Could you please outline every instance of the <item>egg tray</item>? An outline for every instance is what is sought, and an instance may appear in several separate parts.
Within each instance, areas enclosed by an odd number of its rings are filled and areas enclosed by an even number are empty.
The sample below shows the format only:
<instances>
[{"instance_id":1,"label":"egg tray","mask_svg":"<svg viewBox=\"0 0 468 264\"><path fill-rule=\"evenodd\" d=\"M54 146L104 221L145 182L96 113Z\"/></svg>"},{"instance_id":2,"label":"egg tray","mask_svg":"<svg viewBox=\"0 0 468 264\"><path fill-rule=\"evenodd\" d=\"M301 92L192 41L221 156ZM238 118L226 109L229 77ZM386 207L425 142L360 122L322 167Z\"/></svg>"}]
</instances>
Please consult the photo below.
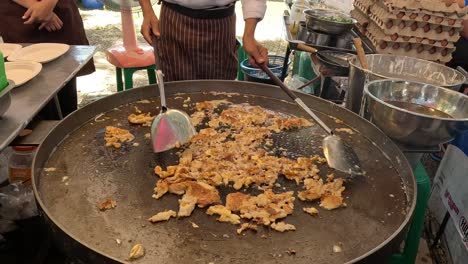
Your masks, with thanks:
<instances>
[{"instance_id":1,"label":"egg tray","mask_svg":"<svg viewBox=\"0 0 468 264\"><path fill-rule=\"evenodd\" d=\"M371 20L377 24L383 31L387 35L392 35L397 34L400 36L425 38L437 41L441 41L446 40L449 42L457 42L460 36L459 33L461 30L461 28L456 28L416 21L412 22L394 19L383 21L380 17L373 13L372 12L369 16Z\"/></svg>"},{"instance_id":2,"label":"egg tray","mask_svg":"<svg viewBox=\"0 0 468 264\"><path fill-rule=\"evenodd\" d=\"M468 13L468 9L465 5L465 0L458 0L454 3L447 3L442 1L430 0L383 0L384 4L388 7L389 10L400 9L410 10L419 13L423 10L431 12L440 12L445 14L445 16L449 16L453 15L461 17Z\"/></svg>"},{"instance_id":3,"label":"egg tray","mask_svg":"<svg viewBox=\"0 0 468 264\"><path fill-rule=\"evenodd\" d=\"M403 37L396 34L390 36L385 34L374 22L370 22L367 27L367 31L368 31L377 39L388 42L399 43L424 44L423 45L434 47L443 48L453 51L455 47L454 43L445 40L441 41L437 41L425 38L413 37Z\"/></svg>"},{"instance_id":4,"label":"egg tray","mask_svg":"<svg viewBox=\"0 0 468 264\"><path fill-rule=\"evenodd\" d=\"M429 45L409 43L402 43L386 41L379 39L375 36L368 30L365 34L366 36L371 42L377 52L381 54L390 54L402 56L416 57L422 59L431 61L444 63L449 62L452 58L452 52L456 49L450 49L437 47Z\"/></svg>"},{"instance_id":5,"label":"egg tray","mask_svg":"<svg viewBox=\"0 0 468 264\"><path fill-rule=\"evenodd\" d=\"M362 28L360 27L364 28L359 30L362 32L363 32L371 21L367 15L363 14L361 10L354 8L350 13L353 18L356 19L358 28Z\"/></svg>"},{"instance_id":6,"label":"egg tray","mask_svg":"<svg viewBox=\"0 0 468 264\"><path fill-rule=\"evenodd\" d=\"M437 25L441 25L447 27L461 28L463 21L466 16L462 18L455 19L439 16L420 13L415 12L395 11L390 11L380 3L370 7L370 12L376 15L382 19L384 23L390 20L398 20L412 22L416 22L427 23Z\"/></svg>"},{"instance_id":7,"label":"egg tray","mask_svg":"<svg viewBox=\"0 0 468 264\"><path fill-rule=\"evenodd\" d=\"M371 6L375 5L376 3L376 1L374 0L355 0L353 5L358 9L364 14L368 14Z\"/></svg>"}]
</instances>

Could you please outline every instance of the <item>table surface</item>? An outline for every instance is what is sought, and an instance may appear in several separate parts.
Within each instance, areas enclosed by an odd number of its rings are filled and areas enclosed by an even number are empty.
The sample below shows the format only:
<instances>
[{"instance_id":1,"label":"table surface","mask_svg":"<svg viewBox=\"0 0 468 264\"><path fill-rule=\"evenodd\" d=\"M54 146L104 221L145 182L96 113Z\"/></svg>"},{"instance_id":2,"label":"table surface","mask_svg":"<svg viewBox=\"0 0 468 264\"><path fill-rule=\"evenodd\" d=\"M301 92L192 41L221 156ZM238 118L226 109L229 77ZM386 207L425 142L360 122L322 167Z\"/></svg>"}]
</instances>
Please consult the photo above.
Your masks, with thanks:
<instances>
[{"instance_id":1,"label":"table surface","mask_svg":"<svg viewBox=\"0 0 468 264\"><path fill-rule=\"evenodd\" d=\"M28 124L49 101L63 88L66 83L76 76L77 72L91 59L96 49L94 46L71 46L69 51L59 58L51 62L43 64L43 68L39 75L27 83L12 90L12 100L11 105L7 112L0 119L0 151L7 147Z\"/></svg>"}]
</instances>

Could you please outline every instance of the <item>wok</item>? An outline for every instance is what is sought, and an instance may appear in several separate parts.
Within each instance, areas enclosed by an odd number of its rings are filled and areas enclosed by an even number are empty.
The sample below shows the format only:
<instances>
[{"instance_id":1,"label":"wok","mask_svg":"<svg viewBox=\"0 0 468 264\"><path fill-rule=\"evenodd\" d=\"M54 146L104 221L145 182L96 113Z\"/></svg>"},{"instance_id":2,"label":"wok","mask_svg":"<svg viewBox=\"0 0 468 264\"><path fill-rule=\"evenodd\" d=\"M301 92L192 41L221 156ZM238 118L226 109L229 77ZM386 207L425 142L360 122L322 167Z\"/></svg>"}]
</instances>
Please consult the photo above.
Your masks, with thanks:
<instances>
[{"instance_id":1,"label":"wok","mask_svg":"<svg viewBox=\"0 0 468 264\"><path fill-rule=\"evenodd\" d=\"M356 151L367 174L362 180L347 183L345 192L347 207L332 211L321 210L316 218L302 212L302 207L318 205L295 200L295 213L284 221L298 227L296 232L279 233L262 227L257 233L248 232L244 235L236 235L237 226L216 222L215 217L207 215L199 208L189 217L152 225L146 219L165 209L178 209L177 196L167 195L158 200L151 198L157 177L153 173L153 166L174 164L178 160L175 152L153 154L149 142L144 136L150 128L130 126L126 119L136 106L144 112L157 113L158 98L154 86L145 86L106 97L75 112L62 121L47 137L38 149L33 166L33 186L39 207L55 241L69 256L87 263L117 263L126 261L131 247L138 242L144 245L147 254L136 263L282 263L286 262L305 263L380 263L398 249L414 211L416 195L414 176L402 153L394 143L372 124L349 111L317 97L295 93L309 105L329 127L352 127L357 132L353 135L342 134ZM166 83L168 104L183 110L189 96L192 103L206 100L226 99L235 103L248 103L285 113L306 117L277 86L231 81L186 81ZM282 146L294 157L321 153L319 146L324 134L317 125L310 128L274 137L274 146ZM122 127L130 129L140 146L126 145L119 149L105 148L103 139L104 127L118 124ZM117 201L117 208L103 212L98 210L97 204L110 197ZM287 190L299 190L294 183L281 178L280 183ZM333 253L334 245L341 245L343 252ZM325 165L320 169L323 177L330 171ZM220 192L223 202L228 191L221 188ZM339 117L345 124L336 124L334 117ZM52 167L57 170L48 172L43 169ZM196 223L200 228L193 228L191 222ZM188 107L186 111L190 114L194 110ZM250 193L259 194L254 190L246 190ZM141 99L152 100L142 104Z\"/></svg>"}]
</instances>

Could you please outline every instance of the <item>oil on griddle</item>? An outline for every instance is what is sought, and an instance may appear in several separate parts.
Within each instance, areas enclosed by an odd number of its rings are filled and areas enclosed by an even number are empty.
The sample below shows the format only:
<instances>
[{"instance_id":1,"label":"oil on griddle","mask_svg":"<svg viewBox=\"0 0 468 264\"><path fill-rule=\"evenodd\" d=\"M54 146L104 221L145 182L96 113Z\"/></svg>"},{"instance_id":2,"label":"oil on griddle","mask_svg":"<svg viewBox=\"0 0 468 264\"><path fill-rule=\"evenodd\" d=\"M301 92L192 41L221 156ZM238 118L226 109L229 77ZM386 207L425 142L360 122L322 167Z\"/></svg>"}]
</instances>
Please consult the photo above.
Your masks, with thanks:
<instances>
[{"instance_id":1,"label":"oil on griddle","mask_svg":"<svg viewBox=\"0 0 468 264\"><path fill-rule=\"evenodd\" d=\"M258 232L244 232L242 236L235 233L238 226L215 221L216 216L206 215L205 210L196 209L189 218L172 219L167 222L152 224L147 221L150 216L167 209L178 210L178 196L168 194L158 200L151 198L157 178L152 170L157 165L167 166L176 164L178 149L162 154L153 154L149 140L144 135L150 131L148 127L130 125L126 118L135 111L135 105L144 113L157 114L157 98L125 105L86 123L62 142L48 160L46 167L58 168L51 172L42 172L47 181L41 181L39 188L45 203L51 205L49 210L58 222L67 226L67 231L89 247L120 260L125 261L132 246L137 243L144 245L146 254L140 261L150 263L210 263L252 262L263 263L293 261L300 263L343 263L359 257L380 244L401 224L406 215L407 199L398 175L384 155L361 134L341 133L355 148L367 173L366 179L348 183L344 194L347 207L329 211L321 209L316 202L303 202L295 199L295 212L285 221L296 226L297 231L281 233L259 226ZM226 99L234 103L248 103L283 113L298 114L296 106L287 102L264 97L230 94L194 93L168 98L170 105L183 109L190 114L194 111L193 104L200 101ZM317 126L273 137L275 149L284 148L291 158L321 154L320 143L323 134ZM136 137L132 142L123 144L119 149L105 147L104 128L109 125L128 129ZM296 191L303 190L293 182L280 177L278 181L281 186L273 188L275 192L289 190ZM109 197L118 202L114 209L103 212L99 210L98 204ZM321 212L315 217L303 212L301 208L315 206ZM348 127L322 115L328 124L335 128ZM223 205L227 193L234 190L221 187L220 194ZM322 165L320 175L325 179L330 170L326 165ZM255 195L260 192L251 188L245 192ZM342 252L333 252L333 248L338 245L342 248ZM188 95L192 102L186 101ZM199 228L193 228L194 222Z\"/></svg>"}]
</instances>

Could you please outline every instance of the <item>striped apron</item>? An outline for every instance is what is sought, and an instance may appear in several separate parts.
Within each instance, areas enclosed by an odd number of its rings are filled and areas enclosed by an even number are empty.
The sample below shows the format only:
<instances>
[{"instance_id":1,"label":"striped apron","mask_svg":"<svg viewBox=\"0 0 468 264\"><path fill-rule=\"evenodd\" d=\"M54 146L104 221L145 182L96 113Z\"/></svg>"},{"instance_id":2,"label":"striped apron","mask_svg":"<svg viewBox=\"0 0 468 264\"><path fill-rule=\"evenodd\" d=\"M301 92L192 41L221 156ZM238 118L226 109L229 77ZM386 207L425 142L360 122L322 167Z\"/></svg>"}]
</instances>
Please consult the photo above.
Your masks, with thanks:
<instances>
[{"instance_id":1,"label":"striped apron","mask_svg":"<svg viewBox=\"0 0 468 264\"><path fill-rule=\"evenodd\" d=\"M236 18L235 14L227 17L217 19L193 18L182 14L168 7L163 3L161 9L159 21L160 38L157 44L157 47L161 60L158 64L165 76L165 80L170 81L185 80L208 79L216 79L233 80L236 78L238 61L237 56L237 44L235 34Z\"/></svg>"}]
</instances>

